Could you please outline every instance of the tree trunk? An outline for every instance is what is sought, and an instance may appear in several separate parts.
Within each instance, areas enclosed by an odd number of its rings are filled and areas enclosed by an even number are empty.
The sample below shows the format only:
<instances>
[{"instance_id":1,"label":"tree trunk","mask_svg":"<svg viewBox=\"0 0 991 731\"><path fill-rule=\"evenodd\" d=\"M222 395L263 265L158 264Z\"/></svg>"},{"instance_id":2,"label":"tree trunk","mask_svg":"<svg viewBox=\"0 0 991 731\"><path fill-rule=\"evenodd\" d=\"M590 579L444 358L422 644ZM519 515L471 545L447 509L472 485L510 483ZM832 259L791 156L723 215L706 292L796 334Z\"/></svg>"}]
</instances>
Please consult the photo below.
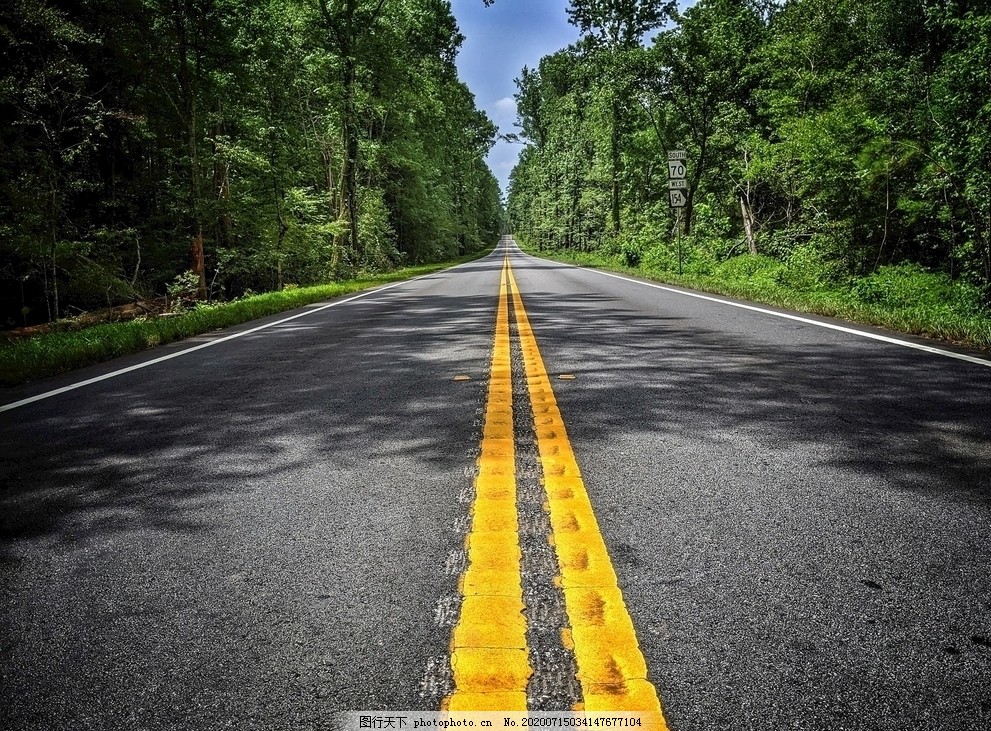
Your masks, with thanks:
<instances>
[{"instance_id":1,"label":"tree trunk","mask_svg":"<svg viewBox=\"0 0 991 731\"><path fill-rule=\"evenodd\" d=\"M191 249L191 269L194 274L198 275L198 288L197 295L199 299L206 299L206 288L205 261L202 232L200 231L193 239Z\"/></svg>"},{"instance_id":2,"label":"tree trunk","mask_svg":"<svg viewBox=\"0 0 991 731\"><path fill-rule=\"evenodd\" d=\"M696 193L701 181L702 172L706 164L706 155L707 151L705 141L700 146L700 153L693 172L686 197L686 202L684 208L684 216L683 235L691 235L694 210L694 201Z\"/></svg>"},{"instance_id":3,"label":"tree trunk","mask_svg":"<svg viewBox=\"0 0 991 731\"><path fill-rule=\"evenodd\" d=\"M56 181L57 172L53 169L49 198L50 250L49 255L51 271L51 286L50 291L46 283L46 294L50 296L51 300L48 305L50 323L58 320L60 316L60 309L58 285L58 275L57 268L59 232L58 227L59 216L58 193L58 185Z\"/></svg>"},{"instance_id":4,"label":"tree trunk","mask_svg":"<svg viewBox=\"0 0 991 731\"><path fill-rule=\"evenodd\" d=\"M278 171L273 176L273 191L276 207L277 229L276 262L276 281L277 289L281 291L284 285L283 280L283 249L285 238L289 229L283 209L284 193L279 180ZM275 154L273 150L271 157L273 171L277 170Z\"/></svg>"},{"instance_id":5,"label":"tree trunk","mask_svg":"<svg viewBox=\"0 0 991 731\"><path fill-rule=\"evenodd\" d=\"M277 224L278 228L276 253L277 285L277 289L281 291L284 285L283 278L283 250L285 238L290 228L286 222L282 204L284 195L277 181L274 186L275 192L277 212Z\"/></svg>"},{"instance_id":6,"label":"tree trunk","mask_svg":"<svg viewBox=\"0 0 991 731\"><path fill-rule=\"evenodd\" d=\"M620 151L619 108L619 102L614 97L612 105L611 155L612 173L611 196L611 209L613 233L619 234L621 230L621 206L620 175L621 158Z\"/></svg>"},{"instance_id":7,"label":"tree trunk","mask_svg":"<svg viewBox=\"0 0 991 731\"><path fill-rule=\"evenodd\" d=\"M349 49L344 61L343 89L344 95L344 116L343 123L345 142L344 168L342 172L343 202L342 218L345 218L348 224L347 243L352 252L358 252L357 167L359 145L359 135L356 104L355 105L356 65Z\"/></svg>"},{"instance_id":8,"label":"tree trunk","mask_svg":"<svg viewBox=\"0 0 991 731\"><path fill-rule=\"evenodd\" d=\"M215 112L217 116L217 121L213 130L213 152L214 162L213 179L215 194L220 209L216 224L218 229L214 248L224 248L229 249L233 247L233 224L229 208L230 190L230 164L223 156L217 142L217 138L224 132L220 122L222 109L219 97L216 102Z\"/></svg>"},{"instance_id":9,"label":"tree trunk","mask_svg":"<svg viewBox=\"0 0 991 731\"><path fill-rule=\"evenodd\" d=\"M754 222L751 208L743 195L740 195L740 203L745 233L750 255L757 255L754 233Z\"/></svg>"},{"instance_id":10,"label":"tree trunk","mask_svg":"<svg viewBox=\"0 0 991 731\"><path fill-rule=\"evenodd\" d=\"M197 115L194 75L190 67L189 52L191 47L185 23L188 7L181 7L174 1L173 12L179 60L178 80L183 100L183 108L186 118L187 151L189 156L189 173L190 219L193 235L191 250L191 270L199 275L198 288L198 297L205 300L207 293L204 259L202 223L199 210L200 202L197 133Z\"/></svg>"},{"instance_id":11,"label":"tree trunk","mask_svg":"<svg viewBox=\"0 0 991 731\"><path fill-rule=\"evenodd\" d=\"M357 62L361 38L373 28L382 12L386 0L378 0L372 8L358 17L359 0L344 0L343 13L332 13L327 0L319 0L320 8L331 40L335 42L336 48L342 63L342 122L344 141L344 157L341 174L342 195L341 218L349 223L347 235L339 237L335 244L334 267L344 243L355 253L358 249L358 206L357 183L360 126L356 101L357 93Z\"/></svg>"},{"instance_id":12,"label":"tree trunk","mask_svg":"<svg viewBox=\"0 0 991 731\"><path fill-rule=\"evenodd\" d=\"M57 251L58 247L57 232L53 224L51 247L52 294L53 304L50 312L54 314L54 318L50 315L50 321L58 320L60 316L60 309L58 283L57 264Z\"/></svg>"}]
</instances>

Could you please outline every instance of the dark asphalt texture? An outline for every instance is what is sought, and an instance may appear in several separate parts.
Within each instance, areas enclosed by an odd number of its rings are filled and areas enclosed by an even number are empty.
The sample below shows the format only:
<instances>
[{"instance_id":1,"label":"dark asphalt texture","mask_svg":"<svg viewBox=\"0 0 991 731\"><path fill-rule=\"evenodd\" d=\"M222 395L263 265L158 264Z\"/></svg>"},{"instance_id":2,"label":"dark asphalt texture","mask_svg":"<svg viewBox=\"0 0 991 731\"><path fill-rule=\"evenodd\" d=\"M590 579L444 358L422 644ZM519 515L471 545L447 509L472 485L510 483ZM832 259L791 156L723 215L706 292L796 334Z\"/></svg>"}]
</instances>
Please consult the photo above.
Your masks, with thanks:
<instances>
[{"instance_id":1,"label":"dark asphalt texture","mask_svg":"<svg viewBox=\"0 0 991 731\"><path fill-rule=\"evenodd\" d=\"M446 653L451 631L434 623L435 603L452 589L443 566L460 539L452 524L461 519L487 379L502 255L497 254L205 349L0 414L0 729L328 729L334 710L433 708L419 686L428 661ZM554 382L558 400L668 721L675 731L718 729L984 729L991 719L991 369L689 297L514 253L514 270L549 373L578 376ZM0 394L2 404L256 326L260 321Z\"/></svg>"}]
</instances>

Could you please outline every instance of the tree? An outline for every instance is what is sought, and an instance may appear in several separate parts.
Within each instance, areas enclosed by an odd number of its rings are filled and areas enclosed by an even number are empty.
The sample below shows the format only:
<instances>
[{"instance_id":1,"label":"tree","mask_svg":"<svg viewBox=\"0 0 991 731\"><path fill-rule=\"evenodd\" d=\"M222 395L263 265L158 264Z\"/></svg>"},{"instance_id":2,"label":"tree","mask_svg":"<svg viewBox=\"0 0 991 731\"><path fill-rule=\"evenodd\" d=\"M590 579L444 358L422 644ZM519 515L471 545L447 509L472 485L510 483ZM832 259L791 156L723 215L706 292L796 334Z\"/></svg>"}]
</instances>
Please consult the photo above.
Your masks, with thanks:
<instances>
[{"instance_id":1,"label":"tree","mask_svg":"<svg viewBox=\"0 0 991 731\"><path fill-rule=\"evenodd\" d=\"M643 38L646 34L662 25L677 8L677 2L670 0L571 0L568 12L570 22L577 27L588 37L594 38L602 45L610 49L628 49L640 46Z\"/></svg>"},{"instance_id":2,"label":"tree","mask_svg":"<svg viewBox=\"0 0 991 731\"><path fill-rule=\"evenodd\" d=\"M621 214L622 122L630 81L628 70L630 52L640 49L643 35L660 26L676 9L677 3L671 0L573 0L568 11L569 21L580 29L585 36L589 59L601 68L601 83L611 92L610 107L611 215L614 235L621 231Z\"/></svg>"},{"instance_id":3,"label":"tree","mask_svg":"<svg viewBox=\"0 0 991 731\"><path fill-rule=\"evenodd\" d=\"M344 165L342 173L342 208L340 218L348 223L348 242L352 251L358 251L358 188L359 120L357 107L359 60L362 50L361 45L375 29L382 15L386 0L318 0L327 32L328 43L340 60L340 75L342 90L341 118L344 136Z\"/></svg>"},{"instance_id":4,"label":"tree","mask_svg":"<svg viewBox=\"0 0 991 731\"><path fill-rule=\"evenodd\" d=\"M45 0L15 0L0 9L0 313L7 325L24 324L159 293L195 280L191 295L223 298L293 284L317 283L363 270L389 269L404 259L433 260L478 248L498 236L501 214L498 186L483 160L496 131L457 76L453 58L462 39L446 0L258 0L96 0L75 4Z\"/></svg>"},{"instance_id":5,"label":"tree","mask_svg":"<svg viewBox=\"0 0 991 731\"><path fill-rule=\"evenodd\" d=\"M706 176L724 168L733 153L734 140L740 139L754 123L754 91L759 80L754 73L754 57L763 40L764 26L758 7L748 0L701 0L680 17L677 27L658 36L650 53L652 72L645 84L671 109L671 117L679 119L681 128L673 133L691 151L691 161L684 217L686 233L690 233L697 194Z\"/></svg>"},{"instance_id":6,"label":"tree","mask_svg":"<svg viewBox=\"0 0 991 731\"><path fill-rule=\"evenodd\" d=\"M602 250L635 262L650 248L654 266L666 261L670 222L665 195L664 151L673 147L690 152L686 233L703 271L741 250L775 256L791 268L836 286L888 263L914 262L978 284L991 299L991 168L989 85L991 13L984 2L912 0L698 0L644 49L640 39L672 9L660 3L573 1L569 16L585 36L575 47L547 56L536 71L524 69L517 96L522 140L528 144L512 177L509 212L521 235L541 245L572 246L574 222L606 213L613 236L584 228Z\"/></svg>"}]
</instances>

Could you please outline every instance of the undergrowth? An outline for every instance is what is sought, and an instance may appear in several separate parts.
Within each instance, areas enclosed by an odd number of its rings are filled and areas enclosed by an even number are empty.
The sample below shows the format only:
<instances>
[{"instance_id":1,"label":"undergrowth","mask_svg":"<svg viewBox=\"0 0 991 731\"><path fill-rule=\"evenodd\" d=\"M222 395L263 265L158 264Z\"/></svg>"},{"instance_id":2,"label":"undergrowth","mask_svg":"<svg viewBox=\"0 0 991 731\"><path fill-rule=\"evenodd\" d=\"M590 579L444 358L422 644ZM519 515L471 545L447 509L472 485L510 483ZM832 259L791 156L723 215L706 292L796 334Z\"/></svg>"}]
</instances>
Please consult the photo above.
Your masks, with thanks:
<instances>
[{"instance_id":1,"label":"undergrowth","mask_svg":"<svg viewBox=\"0 0 991 731\"><path fill-rule=\"evenodd\" d=\"M452 261L419 266L342 282L303 288L292 288L246 297L235 301L209 304L200 303L191 309L170 315L136 319L124 322L106 323L76 331L44 333L27 339L0 344L0 385L10 386L58 374L204 333L370 288L375 286L416 277L479 258L488 253L490 249Z\"/></svg>"},{"instance_id":2,"label":"undergrowth","mask_svg":"<svg viewBox=\"0 0 991 731\"><path fill-rule=\"evenodd\" d=\"M931 272L915 264L882 266L868 276L844 279L807 251L799 249L786 262L769 256L744 254L730 257L720 262L687 254L682 263L682 274L677 274L677 261L665 246L631 252L621 247L615 252L578 252L567 250L541 251L539 255L567 262L625 272L656 281L799 311L833 317L991 351L991 312L984 305L978 289L968 283L953 280L944 274Z\"/></svg>"}]
</instances>

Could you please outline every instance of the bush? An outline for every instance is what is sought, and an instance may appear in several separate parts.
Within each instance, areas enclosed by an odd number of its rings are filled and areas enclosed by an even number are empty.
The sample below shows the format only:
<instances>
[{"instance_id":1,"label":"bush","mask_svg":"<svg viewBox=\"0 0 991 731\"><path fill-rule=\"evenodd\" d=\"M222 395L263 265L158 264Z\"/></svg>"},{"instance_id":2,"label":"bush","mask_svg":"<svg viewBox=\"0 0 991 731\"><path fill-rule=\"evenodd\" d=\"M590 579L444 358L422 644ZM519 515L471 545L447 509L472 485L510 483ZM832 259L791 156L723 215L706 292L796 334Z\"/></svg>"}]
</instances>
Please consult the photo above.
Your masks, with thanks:
<instances>
[{"instance_id":1,"label":"bush","mask_svg":"<svg viewBox=\"0 0 991 731\"><path fill-rule=\"evenodd\" d=\"M683 273L698 276L710 276L716 269L719 263L716 253L707 247L699 245L692 237L683 237L681 257ZM678 258L678 248L676 243L673 248L673 253L676 263Z\"/></svg>"},{"instance_id":2,"label":"bush","mask_svg":"<svg viewBox=\"0 0 991 731\"><path fill-rule=\"evenodd\" d=\"M769 256L744 254L733 257L722 262L716 267L715 276L723 280L733 282L747 282L758 283L768 286L776 286L781 280L785 266L778 260Z\"/></svg>"},{"instance_id":3,"label":"bush","mask_svg":"<svg viewBox=\"0 0 991 731\"><path fill-rule=\"evenodd\" d=\"M734 247L732 236L733 225L724 209L712 195L707 195L702 199L696 201L694 209L694 223L689 238L695 246L704 250L708 254L707 259L720 260L727 258Z\"/></svg>"},{"instance_id":4,"label":"bush","mask_svg":"<svg viewBox=\"0 0 991 731\"><path fill-rule=\"evenodd\" d=\"M645 250L642 262L642 268L659 272L676 272L678 267L677 251L675 247L662 241L658 241Z\"/></svg>"},{"instance_id":5,"label":"bush","mask_svg":"<svg viewBox=\"0 0 991 731\"><path fill-rule=\"evenodd\" d=\"M620 251L625 266L632 268L639 267L643 258L643 251L641 244L638 240L625 239L621 244Z\"/></svg>"},{"instance_id":6,"label":"bush","mask_svg":"<svg viewBox=\"0 0 991 731\"><path fill-rule=\"evenodd\" d=\"M791 288L802 291L814 291L833 288L843 277L843 264L830 256L814 243L798 245L788 254L786 262L779 275L779 282Z\"/></svg>"},{"instance_id":7,"label":"bush","mask_svg":"<svg viewBox=\"0 0 991 731\"><path fill-rule=\"evenodd\" d=\"M166 286L169 309L173 311L179 311L183 309L186 300L192 301L196 296L199 288L200 276L191 270L187 271L177 276Z\"/></svg>"},{"instance_id":8,"label":"bush","mask_svg":"<svg viewBox=\"0 0 991 731\"><path fill-rule=\"evenodd\" d=\"M944 274L930 272L913 262L895 265L883 266L873 273L856 281L852 289L854 296L863 303L890 309L903 308L908 309L951 310L964 315L978 315L984 311L979 288L962 281L954 281Z\"/></svg>"},{"instance_id":9,"label":"bush","mask_svg":"<svg viewBox=\"0 0 991 731\"><path fill-rule=\"evenodd\" d=\"M395 235L390 219L390 213L384 199L382 191L375 189L364 191L362 197L359 218L359 240L362 250L358 264L360 269L374 271L391 271L402 258L396 246Z\"/></svg>"},{"instance_id":10,"label":"bush","mask_svg":"<svg viewBox=\"0 0 991 731\"><path fill-rule=\"evenodd\" d=\"M679 269L679 248L677 240L665 239L643 248L640 268L660 272L677 273ZM692 237L681 237L681 268L684 273L702 276L710 275L718 265L715 255L710 250L698 245Z\"/></svg>"}]
</instances>

